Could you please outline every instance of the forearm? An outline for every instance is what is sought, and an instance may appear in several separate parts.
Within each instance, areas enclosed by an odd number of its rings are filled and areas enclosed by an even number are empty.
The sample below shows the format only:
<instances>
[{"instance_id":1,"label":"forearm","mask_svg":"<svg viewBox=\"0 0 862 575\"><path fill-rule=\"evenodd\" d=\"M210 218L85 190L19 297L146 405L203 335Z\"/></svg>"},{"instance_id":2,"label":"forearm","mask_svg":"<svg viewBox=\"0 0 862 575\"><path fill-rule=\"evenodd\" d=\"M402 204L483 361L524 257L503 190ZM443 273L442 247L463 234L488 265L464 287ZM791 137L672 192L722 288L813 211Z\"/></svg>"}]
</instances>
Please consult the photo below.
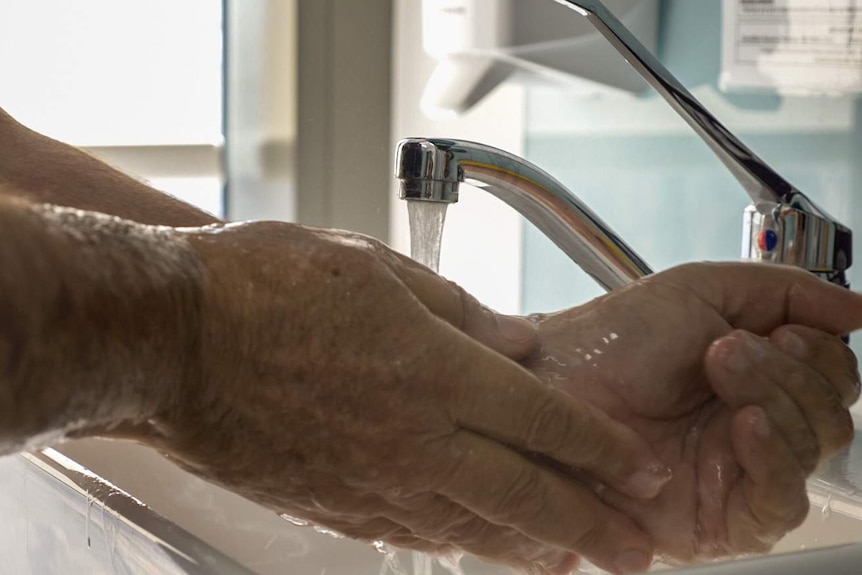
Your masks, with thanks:
<instances>
[{"instance_id":1,"label":"forearm","mask_svg":"<svg viewBox=\"0 0 862 575\"><path fill-rule=\"evenodd\" d=\"M110 214L144 224L178 226L199 226L218 222L217 218L142 183L128 176L80 150L36 133L20 124L0 109L0 185L0 193L18 196L37 203L47 203Z\"/></svg>"},{"instance_id":2,"label":"forearm","mask_svg":"<svg viewBox=\"0 0 862 575\"><path fill-rule=\"evenodd\" d=\"M171 406L196 375L202 299L203 273L198 257L180 234L170 229L144 226L100 214L33 204L0 197L0 362L0 454L39 446L81 428L150 420Z\"/></svg>"}]
</instances>

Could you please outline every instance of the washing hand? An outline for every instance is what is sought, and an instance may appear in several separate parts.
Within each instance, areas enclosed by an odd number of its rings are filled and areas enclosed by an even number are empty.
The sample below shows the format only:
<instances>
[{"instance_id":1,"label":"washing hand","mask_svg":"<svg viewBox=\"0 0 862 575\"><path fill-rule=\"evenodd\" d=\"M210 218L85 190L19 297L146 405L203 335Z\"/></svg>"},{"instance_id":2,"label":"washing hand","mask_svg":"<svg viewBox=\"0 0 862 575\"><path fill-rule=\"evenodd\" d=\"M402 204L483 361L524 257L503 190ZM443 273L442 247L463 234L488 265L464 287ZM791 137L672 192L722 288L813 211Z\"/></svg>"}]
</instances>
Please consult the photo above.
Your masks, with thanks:
<instances>
[{"instance_id":1,"label":"washing hand","mask_svg":"<svg viewBox=\"0 0 862 575\"><path fill-rule=\"evenodd\" d=\"M653 501L634 500L599 481L591 482L604 500L631 517L654 538L657 553L675 562L766 550L785 533L801 523L809 509L804 480L820 462L850 442L854 428L847 408L860 394L855 357L836 335L862 327L862 297L795 269L751 264L699 264L680 267L651 277L564 313L536 318L540 336L539 349L524 363L549 384L597 406L641 435L673 470L673 479Z\"/></svg>"},{"instance_id":2,"label":"washing hand","mask_svg":"<svg viewBox=\"0 0 862 575\"><path fill-rule=\"evenodd\" d=\"M55 416L67 437L95 435L132 439L161 449L187 468L271 508L365 540L381 540L416 549L443 551L455 547L538 573L568 572L581 552L612 571L641 569L652 557L652 542L626 517L601 503L589 490L522 455L528 449L559 463L587 468L631 495L652 496L662 485L661 465L642 440L589 405L544 388L534 376L507 358L521 359L531 351L536 332L528 322L499 316L426 269L361 236L275 224L234 225L225 230L152 231L131 222L197 227L217 220L129 178L80 151L26 129L0 110L0 198L107 212L133 221L109 223L95 214L63 213L73 239L100 237L99 241L54 245L58 254L51 256L35 242L58 237L42 220L29 227L34 240L23 240L4 219L5 270L16 270L15 265L57 261L35 276L10 272L0 298L25 319L53 308L55 300L79 302L45 329L52 337L32 337L25 346L52 391L42 393L29 382L0 381L26 389L46 406L28 410L24 393L11 413L27 417L66 403L64 394L75 393L77 406L103 408L98 422L71 411ZM187 242L193 244L208 272L202 287L206 325L199 329L186 301L158 274L174 249L196 262ZM130 305L130 288L111 294L114 275L146 295ZM142 407L115 389L135 388L141 380ZM72 277L60 299L49 288L66 275ZM197 266L175 270L184 290ZM37 428L20 428L18 440L46 436ZM126 238L153 240L125 253ZM92 391L89 397L68 373L78 373ZM0 328L0 369L9 349ZM68 337L58 336L58 321L65 318ZM557 444L559 429L568 429L570 440ZM34 214L19 207L4 215ZM161 393L178 399L162 406ZM134 414L122 420L104 413Z\"/></svg>"},{"instance_id":3,"label":"washing hand","mask_svg":"<svg viewBox=\"0 0 862 575\"><path fill-rule=\"evenodd\" d=\"M523 454L538 454L560 465L584 468L635 499L654 496L668 478L667 471L638 435L590 405L549 388L505 355L520 360L534 346L535 332L530 322L497 316L432 272L359 235L262 222L188 234L209 269L200 381L158 423L159 435L145 439L188 469L279 512L299 517L362 540L381 540L405 547L438 552L458 548L535 573L569 573L581 553L613 572L639 571L650 564L652 544L628 517L607 507L586 487Z\"/></svg>"}]
</instances>

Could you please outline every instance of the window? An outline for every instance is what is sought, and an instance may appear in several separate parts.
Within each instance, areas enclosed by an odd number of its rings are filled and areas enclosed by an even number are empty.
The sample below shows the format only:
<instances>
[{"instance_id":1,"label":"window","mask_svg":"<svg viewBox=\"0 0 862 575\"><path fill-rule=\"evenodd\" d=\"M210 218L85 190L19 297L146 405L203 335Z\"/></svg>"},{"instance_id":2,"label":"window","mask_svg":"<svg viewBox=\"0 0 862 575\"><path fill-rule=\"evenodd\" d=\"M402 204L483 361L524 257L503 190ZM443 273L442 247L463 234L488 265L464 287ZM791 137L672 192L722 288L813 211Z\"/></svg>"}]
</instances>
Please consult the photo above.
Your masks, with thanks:
<instances>
[{"instance_id":1,"label":"window","mask_svg":"<svg viewBox=\"0 0 862 575\"><path fill-rule=\"evenodd\" d=\"M219 215L223 215L220 158L222 135L222 3L217 0L125 0L4 0L0 6L0 106L31 128L84 149L178 197Z\"/></svg>"}]
</instances>

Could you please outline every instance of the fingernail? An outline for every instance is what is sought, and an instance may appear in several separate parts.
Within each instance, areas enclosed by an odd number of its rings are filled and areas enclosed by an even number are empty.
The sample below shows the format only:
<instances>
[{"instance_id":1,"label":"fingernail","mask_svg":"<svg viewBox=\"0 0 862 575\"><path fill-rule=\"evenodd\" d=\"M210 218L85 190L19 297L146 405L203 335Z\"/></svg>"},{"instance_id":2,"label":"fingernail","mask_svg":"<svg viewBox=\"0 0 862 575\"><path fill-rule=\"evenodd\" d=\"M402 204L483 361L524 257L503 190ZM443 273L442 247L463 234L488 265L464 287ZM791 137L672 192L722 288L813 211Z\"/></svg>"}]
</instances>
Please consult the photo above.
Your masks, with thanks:
<instances>
[{"instance_id":1,"label":"fingernail","mask_svg":"<svg viewBox=\"0 0 862 575\"><path fill-rule=\"evenodd\" d=\"M737 344L735 345L726 361L726 365L728 369L734 372L744 372L750 369L755 360L760 359L765 353L765 344L761 337L751 335L735 337Z\"/></svg>"},{"instance_id":2,"label":"fingernail","mask_svg":"<svg viewBox=\"0 0 862 575\"><path fill-rule=\"evenodd\" d=\"M643 551L635 549L629 549L619 554L616 558L615 565L621 573L638 573L646 571L651 566L651 556Z\"/></svg>"},{"instance_id":3,"label":"fingernail","mask_svg":"<svg viewBox=\"0 0 862 575\"><path fill-rule=\"evenodd\" d=\"M502 336L511 342L522 343L534 339L536 335L536 329L534 324L523 318L515 316L511 316L496 314L496 320L498 328Z\"/></svg>"},{"instance_id":4,"label":"fingernail","mask_svg":"<svg viewBox=\"0 0 862 575\"><path fill-rule=\"evenodd\" d=\"M768 438L771 432L771 427L767 417L765 413L761 412L754 419L753 427L756 434L762 439Z\"/></svg>"},{"instance_id":5,"label":"fingernail","mask_svg":"<svg viewBox=\"0 0 862 575\"><path fill-rule=\"evenodd\" d=\"M627 486L631 494L637 497L648 499L653 499L672 478L672 473L670 469L663 465L658 464L637 472L631 476L627 483Z\"/></svg>"},{"instance_id":6,"label":"fingernail","mask_svg":"<svg viewBox=\"0 0 862 575\"><path fill-rule=\"evenodd\" d=\"M805 342L796 334L790 331L786 331L781 334L778 343L779 347L786 353L797 359L803 359L807 356L808 348Z\"/></svg>"}]
</instances>

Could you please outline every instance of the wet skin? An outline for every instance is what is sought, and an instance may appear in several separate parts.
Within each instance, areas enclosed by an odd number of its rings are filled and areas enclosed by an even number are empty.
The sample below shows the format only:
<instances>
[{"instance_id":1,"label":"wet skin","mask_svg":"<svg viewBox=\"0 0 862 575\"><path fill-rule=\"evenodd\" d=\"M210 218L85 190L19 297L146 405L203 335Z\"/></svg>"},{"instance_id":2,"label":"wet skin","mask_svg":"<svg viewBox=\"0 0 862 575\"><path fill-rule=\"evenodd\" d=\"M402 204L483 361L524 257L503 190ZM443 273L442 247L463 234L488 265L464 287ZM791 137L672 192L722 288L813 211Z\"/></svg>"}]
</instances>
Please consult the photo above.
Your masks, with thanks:
<instances>
[{"instance_id":1,"label":"wet skin","mask_svg":"<svg viewBox=\"0 0 862 575\"><path fill-rule=\"evenodd\" d=\"M747 283L748 298L732 293L750 266L744 264L722 268L706 265L684 266L568 311L536 318L541 346L525 363L543 380L573 396L590 402L639 433L673 470L673 479L653 501L635 501L596 481L587 479L604 500L635 519L655 540L657 555L678 562L768 550L782 535L802 522L809 508L804 481L818 463L852 440L852 424L847 407L858 397L859 383L855 357L835 334L854 329L859 321L859 309L845 300L853 295L836 292L835 298L817 303L812 291L823 289L815 280L793 269L781 284L766 276Z\"/></svg>"}]
</instances>

